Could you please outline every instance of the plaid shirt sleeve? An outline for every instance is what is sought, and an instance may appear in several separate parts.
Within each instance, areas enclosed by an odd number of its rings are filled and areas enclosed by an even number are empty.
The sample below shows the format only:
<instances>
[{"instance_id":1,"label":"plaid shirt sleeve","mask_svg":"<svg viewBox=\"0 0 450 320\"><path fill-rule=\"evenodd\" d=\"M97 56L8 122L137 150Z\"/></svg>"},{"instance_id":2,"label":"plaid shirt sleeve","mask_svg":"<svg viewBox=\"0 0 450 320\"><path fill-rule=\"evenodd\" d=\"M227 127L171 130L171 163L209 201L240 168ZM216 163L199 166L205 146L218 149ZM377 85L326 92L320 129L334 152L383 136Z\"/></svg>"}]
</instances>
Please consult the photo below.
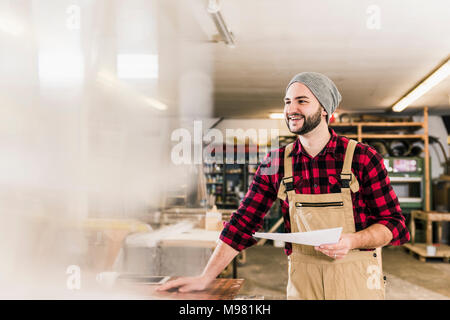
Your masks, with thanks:
<instances>
[{"instance_id":1,"label":"plaid shirt sleeve","mask_svg":"<svg viewBox=\"0 0 450 320\"><path fill-rule=\"evenodd\" d=\"M389 244L392 245L402 245L410 240L410 236L405 224L405 219L401 212L399 201L391 185L386 168L385 168L383 159L373 148L367 148L363 171L363 181L361 190L363 198L371 214L368 218L368 225L376 223L384 225L392 232L393 238Z\"/></svg>"},{"instance_id":2,"label":"plaid shirt sleeve","mask_svg":"<svg viewBox=\"0 0 450 320\"><path fill-rule=\"evenodd\" d=\"M221 240L236 250L241 251L255 244L256 240L251 236L263 226L263 219L265 215L270 208L277 197L277 192L274 187L269 176L261 173L261 169L270 167L271 163L270 152L263 160L255 173L254 178L245 196L236 212L233 213L229 222L225 224L220 236Z\"/></svg>"}]
</instances>

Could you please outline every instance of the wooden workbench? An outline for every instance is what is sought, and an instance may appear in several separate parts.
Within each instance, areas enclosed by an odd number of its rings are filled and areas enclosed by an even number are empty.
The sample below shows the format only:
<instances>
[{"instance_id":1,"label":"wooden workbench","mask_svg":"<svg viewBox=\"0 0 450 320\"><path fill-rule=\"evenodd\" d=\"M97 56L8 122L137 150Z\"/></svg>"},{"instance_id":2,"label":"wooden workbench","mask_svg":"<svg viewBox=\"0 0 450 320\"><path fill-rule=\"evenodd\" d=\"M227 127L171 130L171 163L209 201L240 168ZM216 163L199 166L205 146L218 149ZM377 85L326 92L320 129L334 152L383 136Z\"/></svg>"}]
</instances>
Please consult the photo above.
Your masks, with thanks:
<instances>
[{"instance_id":1,"label":"wooden workbench","mask_svg":"<svg viewBox=\"0 0 450 320\"><path fill-rule=\"evenodd\" d=\"M411 212L410 229L411 239L411 243L405 244L404 247L414 254L418 254L420 261L426 261L426 258L443 258L443 260L448 262L450 258L450 246L441 243L442 233L442 221L450 221L450 213L446 212L428 211L414 210ZM426 243L415 243L415 219L418 219L426 221ZM433 246L433 230L432 225L433 221L438 223L438 243L436 247L436 254L432 256L427 254L427 246Z\"/></svg>"},{"instance_id":2,"label":"wooden workbench","mask_svg":"<svg viewBox=\"0 0 450 320\"><path fill-rule=\"evenodd\" d=\"M201 228L205 228L205 223L204 219L208 210L204 208L194 208L178 207L162 210L160 220L160 225L169 225L180 221L181 220L187 220L196 223L196 227ZM229 221L231 216L236 210L226 209L221 209L217 210L222 214L222 221Z\"/></svg>"},{"instance_id":3,"label":"wooden workbench","mask_svg":"<svg viewBox=\"0 0 450 320\"><path fill-rule=\"evenodd\" d=\"M211 285L205 290L186 293L181 293L176 290L166 291L156 291L157 285L133 284L122 284L120 289L125 289L131 293L139 295L149 299L162 300L232 300L238 293L243 284L244 279L215 279ZM176 277L172 277L171 280L176 279Z\"/></svg>"},{"instance_id":4,"label":"wooden workbench","mask_svg":"<svg viewBox=\"0 0 450 320\"><path fill-rule=\"evenodd\" d=\"M442 221L450 221L450 212L425 211L417 210L413 210L411 213L410 227L411 235L411 243L415 245L415 219L418 219L426 221L426 245L432 245L433 237L433 232L432 223L437 221L438 225L438 243L440 243L442 239Z\"/></svg>"}]
</instances>

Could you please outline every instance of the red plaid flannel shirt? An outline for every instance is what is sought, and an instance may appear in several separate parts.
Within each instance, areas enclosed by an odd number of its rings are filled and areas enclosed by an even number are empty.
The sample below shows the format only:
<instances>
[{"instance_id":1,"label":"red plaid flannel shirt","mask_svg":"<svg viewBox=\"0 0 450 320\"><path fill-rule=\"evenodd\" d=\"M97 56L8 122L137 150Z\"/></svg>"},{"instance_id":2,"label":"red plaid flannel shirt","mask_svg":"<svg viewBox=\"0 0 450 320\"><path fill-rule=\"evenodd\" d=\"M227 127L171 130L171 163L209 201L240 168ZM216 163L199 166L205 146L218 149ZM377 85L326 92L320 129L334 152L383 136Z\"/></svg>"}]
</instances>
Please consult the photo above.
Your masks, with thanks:
<instances>
[{"instance_id":1,"label":"red plaid flannel shirt","mask_svg":"<svg viewBox=\"0 0 450 320\"><path fill-rule=\"evenodd\" d=\"M358 143L355 149L352 165L352 171L357 178L360 186L359 191L352 194L354 218L356 231L362 230L375 223L384 225L393 233L393 238L389 245L400 245L409 241L410 237L397 197L392 188L382 157L371 147L365 144ZM238 251L244 250L257 242L252 235L262 227L264 217L276 199L281 180L284 176L284 146L276 152L269 152L257 170L247 193L236 212L232 215L230 221L225 224L220 239ZM342 169L345 152L349 139L338 135L330 127L331 138L325 147L314 159L303 150L298 138L294 144L292 152L294 159L294 166L293 171L295 192L305 194L340 193L340 173ZM281 209L284 219L285 232L290 232L289 202L279 199L281 203ZM267 168L278 164L278 170L275 174L267 175L261 173L261 168ZM291 243L285 243L285 251L288 256L291 252Z\"/></svg>"}]
</instances>

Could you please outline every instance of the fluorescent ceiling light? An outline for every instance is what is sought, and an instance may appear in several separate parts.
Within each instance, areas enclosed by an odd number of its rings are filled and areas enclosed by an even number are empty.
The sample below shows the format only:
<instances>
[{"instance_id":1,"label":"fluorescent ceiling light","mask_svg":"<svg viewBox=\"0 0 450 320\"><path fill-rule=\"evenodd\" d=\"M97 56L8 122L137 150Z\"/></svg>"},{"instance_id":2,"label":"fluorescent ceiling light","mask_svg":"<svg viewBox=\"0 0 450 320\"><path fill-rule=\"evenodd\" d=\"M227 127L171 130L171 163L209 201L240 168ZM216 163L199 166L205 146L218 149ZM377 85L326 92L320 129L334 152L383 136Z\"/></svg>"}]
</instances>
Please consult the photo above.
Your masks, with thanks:
<instances>
[{"instance_id":1,"label":"fluorescent ceiling light","mask_svg":"<svg viewBox=\"0 0 450 320\"><path fill-rule=\"evenodd\" d=\"M271 119L283 119L285 118L284 113L271 113L270 116Z\"/></svg>"},{"instance_id":2,"label":"fluorescent ceiling light","mask_svg":"<svg viewBox=\"0 0 450 320\"><path fill-rule=\"evenodd\" d=\"M403 110L423 95L427 92L433 87L445 79L450 75L450 59L445 62L437 69L423 81L401 99L393 105L392 110L396 112L400 112Z\"/></svg>"},{"instance_id":3,"label":"fluorescent ceiling light","mask_svg":"<svg viewBox=\"0 0 450 320\"><path fill-rule=\"evenodd\" d=\"M158 78L158 55L150 54L118 54L117 59L117 72L118 78L127 79L154 79Z\"/></svg>"},{"instance_id":4,"label":"fluorescent ceiling light","mask_svg":"<svg viewBox=\"0 0 450 320\"><path fill-rule=\"evenodd\" d=\"M17 21L15 19L2 17L1 19L0 17L0 31L12 35L17 36L23 33L24 29L23 25L21 24Z\"/></svg>"},{"instance_id":5,"label":"fluorescent ceiling light","mask_svg":"<svg viewBox=\"0 0 450 320\"><path fill-rule=\"evenodd\" d=\"M56 85L78 82L82 82L84 77L84 63L82 53L66 52L55 52L48 50L50 51L39 51L38 58L38 64L39 80L44 83Z\"/></svg>"},{"instance_id":6,"label":"fluorescent ceiling light","mask_svg":"<svg viewBox=\"0 0 450 320\"><path fill-rule=\"evenodd\" d=\"M220 11L220 6L218 2L218 0L210 0L208 6L207 10L210 14L223 40L226 44L228 46L234 48L235 46L234 38L232 33L228 28L224 20Z\"/></svg>"}]
</instances>

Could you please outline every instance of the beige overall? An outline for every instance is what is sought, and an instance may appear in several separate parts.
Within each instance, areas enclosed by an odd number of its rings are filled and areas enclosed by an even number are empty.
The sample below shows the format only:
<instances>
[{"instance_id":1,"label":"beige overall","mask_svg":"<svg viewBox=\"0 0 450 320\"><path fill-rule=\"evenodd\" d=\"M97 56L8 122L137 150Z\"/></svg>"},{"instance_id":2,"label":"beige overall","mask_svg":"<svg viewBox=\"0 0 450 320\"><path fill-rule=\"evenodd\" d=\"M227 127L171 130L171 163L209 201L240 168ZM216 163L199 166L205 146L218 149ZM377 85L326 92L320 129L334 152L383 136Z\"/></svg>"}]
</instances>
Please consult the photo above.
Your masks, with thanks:
<instances>
[{"instance_id":1,"label":"beige overall","mask_svg":"<svg viewBox=\"0 0 450 320\"><path fill-rule=\"evenodd\" d=\"M327 256L310 246L296 244L292 244L292 254L288 257L289 263L289 276L287 288L287 299L384 299L385 289L380 260L375 251L361 251L357 249L349 251L345 258L336 260ZM350 140L345 156L341 175L342 187L340 193L320 194L297 194L294 189L292 172L293 160L289 155L292 150L293 144L286 146L284 163L285 173L278 195L284 201L288 197L291 227L291 232L301 232L329 228L343 227L343 233L355 233L355 228L351 192L357 192L359 188L358 181L351 171L351 165L354 151L357 141Z\"/></svg>"}]
</instances>

